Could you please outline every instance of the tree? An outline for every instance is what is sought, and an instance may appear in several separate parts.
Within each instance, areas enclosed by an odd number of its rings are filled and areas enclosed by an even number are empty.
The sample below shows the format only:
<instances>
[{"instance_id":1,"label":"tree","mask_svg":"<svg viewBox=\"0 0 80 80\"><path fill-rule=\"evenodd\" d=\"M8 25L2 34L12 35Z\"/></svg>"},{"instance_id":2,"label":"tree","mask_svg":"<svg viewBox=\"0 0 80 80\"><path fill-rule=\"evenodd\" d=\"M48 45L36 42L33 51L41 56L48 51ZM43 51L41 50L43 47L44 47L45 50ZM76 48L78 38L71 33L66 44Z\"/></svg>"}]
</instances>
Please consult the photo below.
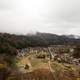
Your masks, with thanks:
<instances>
[{"instance_id":1,"label":"tree","mask_svg":"<svg viewBox=\"0 0 80 80\"><path fill-rule=\"evenodd\" d=\"M76 46L76 48L74 50L73 57L76 58L80 58L80 46Z\"/></svg>"}]
</instances>

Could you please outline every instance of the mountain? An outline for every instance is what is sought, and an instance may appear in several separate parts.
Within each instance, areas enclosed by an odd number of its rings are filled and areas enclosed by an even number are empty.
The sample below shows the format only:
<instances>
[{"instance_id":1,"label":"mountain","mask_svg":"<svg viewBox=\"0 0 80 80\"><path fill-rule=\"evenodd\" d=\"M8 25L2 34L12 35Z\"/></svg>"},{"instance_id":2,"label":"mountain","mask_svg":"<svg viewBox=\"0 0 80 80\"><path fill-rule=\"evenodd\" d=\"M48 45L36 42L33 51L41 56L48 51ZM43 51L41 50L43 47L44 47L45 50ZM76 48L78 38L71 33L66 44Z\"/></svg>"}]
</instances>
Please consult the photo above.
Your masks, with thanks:
<instances>
[{"instance_id":1,"label":"mountain","mask_svg":"<svg viewBox=\"0 0 80 80\"><path fill-rule=\"evenodd\" d=\"M80 36L78 35L64 35L67 36L69 38L71 38L80 39Z\"/></svg>"},{"instance_id":2,"label":"mountain","mask_svg":"<svg viewBox=\"0 0 80 80\"><path fill-rule=\"evenodd\" d=\"M36 46L44 47L45 46L46 47L52 45L80 45L80 38L74 38L76 37L69 35L71 36L62 35L60 36L55 34L45 33L38 33L40 32L37 33L33 35L20 35L5 33L0 33L0 53L11 53L11 55L15 53L16 54L17 49L20 49L30 47L38 47Z\"/></svg>"}]
</instances>

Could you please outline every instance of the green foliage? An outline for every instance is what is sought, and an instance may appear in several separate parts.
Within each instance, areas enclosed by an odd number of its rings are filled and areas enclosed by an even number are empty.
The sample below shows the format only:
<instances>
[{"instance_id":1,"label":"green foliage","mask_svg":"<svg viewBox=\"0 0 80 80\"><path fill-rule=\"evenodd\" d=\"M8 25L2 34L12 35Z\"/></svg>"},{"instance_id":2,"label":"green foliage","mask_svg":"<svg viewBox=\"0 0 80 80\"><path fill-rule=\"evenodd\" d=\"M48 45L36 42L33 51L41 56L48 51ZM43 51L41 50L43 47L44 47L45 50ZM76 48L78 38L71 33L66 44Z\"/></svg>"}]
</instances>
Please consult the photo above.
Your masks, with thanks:
<instances>
[{"instance_id":1,"label":"green foliage","mask_svg":"<svg viewBox=\"0 0 80 80\"><path fill-rule=\"evenodd\" d=\"M76 58L80 58L80 46L77 46L74 50L73 56Z\"/></svg>"}]
</instances>

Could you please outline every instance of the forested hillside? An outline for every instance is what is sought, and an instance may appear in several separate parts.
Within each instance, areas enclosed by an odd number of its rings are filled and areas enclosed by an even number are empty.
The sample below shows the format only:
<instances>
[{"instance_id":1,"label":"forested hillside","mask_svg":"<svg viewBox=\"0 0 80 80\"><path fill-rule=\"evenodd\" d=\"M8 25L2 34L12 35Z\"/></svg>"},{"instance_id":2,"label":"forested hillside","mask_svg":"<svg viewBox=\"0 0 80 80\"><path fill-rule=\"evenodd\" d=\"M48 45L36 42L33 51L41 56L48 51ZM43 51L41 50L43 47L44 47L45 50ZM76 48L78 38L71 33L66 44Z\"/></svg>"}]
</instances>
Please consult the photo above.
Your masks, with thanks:
<instances>
[{"instance_id":1,"label":"forested hillside","mask_svg":"<svg viewBox=\"0 0 80 80\"><path fill-rule=\"evenodd\" d=\"M39 46L42 47L47 46L45 47L52 45L77 45L78 44L79 46L80 42L80 39L71 38L67 36L64 35L60 36L55 34L43 33L37 33L34 35L20 35L12 34L4 33L0 33L0 53L11 53L11 55L14 54L16 54L16 50L19 49L30 47L35 47Z\"/></svg>"}]
</instances>

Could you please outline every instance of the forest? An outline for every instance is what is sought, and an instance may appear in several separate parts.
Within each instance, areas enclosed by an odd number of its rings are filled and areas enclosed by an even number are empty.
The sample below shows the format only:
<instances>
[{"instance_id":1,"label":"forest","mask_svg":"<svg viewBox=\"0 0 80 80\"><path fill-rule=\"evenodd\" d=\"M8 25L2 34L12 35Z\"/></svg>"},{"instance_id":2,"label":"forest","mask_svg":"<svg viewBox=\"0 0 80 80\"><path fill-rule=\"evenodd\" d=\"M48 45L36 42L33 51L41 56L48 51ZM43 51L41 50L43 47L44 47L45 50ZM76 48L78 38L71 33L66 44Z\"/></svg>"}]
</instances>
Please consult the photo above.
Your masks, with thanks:
<instances>
[{"instance_id":1,"label":"forest","mask_svg":"<svg viewBox=\"0 0 80 80\"><path fill-rule=\"evenodd\" d=\"M20 35L5 33L0 33L0 53L8 53L12 55L13 53L13 55L18 53L16 51L17 49L21 49L29 47L39 47L37 46L42 47L46 47L52 45L79 45L80 43L80 38L77 39L73 37L73 39L71 36L71 38L65 35L61 35L61 36L55 34L45 33L41 33L37 32L35 35L31 34L32 35Z\"/></svg>"}]
</instances>

